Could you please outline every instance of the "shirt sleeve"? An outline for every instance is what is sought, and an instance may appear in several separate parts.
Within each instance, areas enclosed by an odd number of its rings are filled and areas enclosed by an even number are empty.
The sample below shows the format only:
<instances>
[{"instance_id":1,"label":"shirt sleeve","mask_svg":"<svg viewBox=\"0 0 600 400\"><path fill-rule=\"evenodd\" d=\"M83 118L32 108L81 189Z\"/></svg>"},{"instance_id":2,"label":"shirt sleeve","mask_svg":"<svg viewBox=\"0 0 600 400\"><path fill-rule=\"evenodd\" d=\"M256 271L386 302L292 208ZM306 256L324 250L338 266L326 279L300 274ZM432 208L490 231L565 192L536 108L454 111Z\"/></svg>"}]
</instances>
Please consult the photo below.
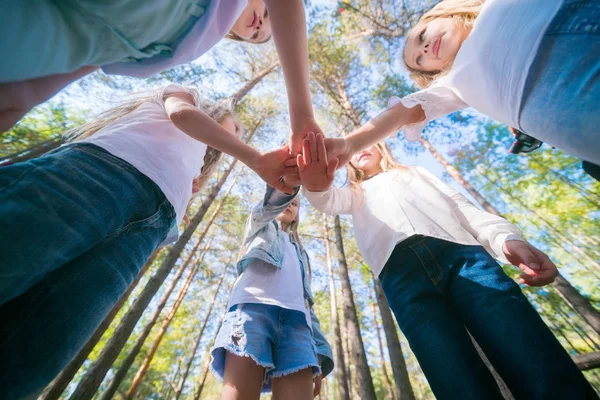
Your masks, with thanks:
<instances>
[{"instance_id":1,"label":"shirt sleeve","mask_svg":"<svg viewBox=\"0 0 600 400\"><path fill-rule=\"evenodd\" d=\"M485 247L491 250L494 256L499 260L506 264L511 264L506 258L502 249L504 244L508 240L516 240L525 241L522 234L521 230L509 221L503 218L480 209L460 193L452 189L428 171L421 167L416 167L422 176L439 189L442 193L448 197L451 206L455 214L458 218L462 226L470 233Z\"/></svg>"},{"instance_id":2,"label":"shirt sleeve","mask_svg":"<svg viewBox=\"0 0 600 400\"><path fill-rule=\"evenodd\" d=\"M265 195L261 203L254 207L248 219L246 229L246 243L253 239L254 236L263 228L284 211L296 196L300 188L296 188L293 194L287 194L279 191L271 186L267 185Z\"/></svg>"},{"instance_id":3,"label":"shirt sleeve","mask_svg":"<svg viewBox=\"0 0 600 400\"><path fill-rule=\"evenodd\" d=\"M422 131L429 122L433 120L469 106L459 98L453 90L445 86L434 86L429 88L416 92L402 98L394 96L389 99L388 104L388 109L401 102L405 108L412 108L420 104L425 114L425 120L416 123L404 126L402 129L407 140L412 141L416 141L420 139Z\"/></svg>"},{"instance_id":4,"label":"shirt sleeve","mask_svg":"<svg viewBox=\"0 0 600 400\"><path fill-rule=\"evenodd\" d=\"M307 200L319 211L330 215L347 214L351 214L353 206L359 199L359 194L357 191L347 187L339 188L332 187L326 191L320 192L311 192L304 188L303 189L303 193Z\"/></svg>"}]
</instances>

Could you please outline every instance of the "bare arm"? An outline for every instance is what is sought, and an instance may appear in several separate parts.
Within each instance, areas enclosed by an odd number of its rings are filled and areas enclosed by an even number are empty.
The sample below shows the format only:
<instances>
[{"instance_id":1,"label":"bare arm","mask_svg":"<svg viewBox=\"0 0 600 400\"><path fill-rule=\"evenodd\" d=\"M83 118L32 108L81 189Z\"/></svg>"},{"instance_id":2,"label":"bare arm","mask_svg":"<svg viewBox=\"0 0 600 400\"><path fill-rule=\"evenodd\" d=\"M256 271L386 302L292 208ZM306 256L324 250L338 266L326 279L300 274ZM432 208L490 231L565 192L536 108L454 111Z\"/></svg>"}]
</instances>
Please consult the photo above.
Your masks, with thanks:
<instances>
[{"instance_id":1,"label":"bare arm","mask_svg":"<svg viewBox=\"0 0 600 400\"><path fill-rule=\"evenodd\" d=\"M299 154L302 140L309 131L317 133L322 131L314 120L314 115L309 86L308 41L307 42L306 21L303 0L264 0L270 15L273 37L283 70L285 79L290 110L290 116L292 132L290 139L293 154Z\"/></svg>"},{"instance_id":2,"label":"bare arm","mask_svg":"<svg viewBox=\"0 0 600 400\"><path fill-rule=\"evenodd\" d=\"M227 130L203 112L194 106L192 97L186 93L174 93L165 99L165 109L169 118L176 127L191 137L209 146L228 154L242 162L254 171L267 183L273 187L287 193L292 193L293 189L287 187L278 179L283 175L285 168L284 163L289 157L289 150L285 147L262 154L252 147L243 142L240 138Z\"/></svg>"}]
</instances>

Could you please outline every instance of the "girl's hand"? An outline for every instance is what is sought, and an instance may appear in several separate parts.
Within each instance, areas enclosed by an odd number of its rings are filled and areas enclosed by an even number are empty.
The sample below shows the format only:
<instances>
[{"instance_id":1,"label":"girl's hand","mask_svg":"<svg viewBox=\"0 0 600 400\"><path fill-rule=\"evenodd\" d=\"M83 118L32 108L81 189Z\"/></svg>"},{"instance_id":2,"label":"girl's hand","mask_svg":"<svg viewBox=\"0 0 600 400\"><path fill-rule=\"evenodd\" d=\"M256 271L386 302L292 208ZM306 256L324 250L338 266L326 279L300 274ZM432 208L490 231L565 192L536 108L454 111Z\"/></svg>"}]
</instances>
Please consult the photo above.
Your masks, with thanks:
<instances>
[{"instance_id":1,"label":"girl's hand","mask_svg":"<svg viewBox=\"0 0 600 400\"><path fill-rule=\"evenodd\" d=\"M319 133L323 133L321 129L313 118L311 117L292 124L292 127L290 135L290 146L292 154L295 156L302 152L302 148L303 140L305 139L309 132Z\"/></svg>"},{"instance_id":2,"label":"girl's hand","mask_svg":"<svg viewBox=\"0 0 600 400\"><path fill-rule=\"evenodd\" d=\"M543 286L552 283L558 274L558 271L555 265L546 254L542 252L528 243L517 240L509 240L504 243L503 247L503 251L507 259L514 265L523 271L520 277L520 282L532 286Z\"/></svg>"},{"instance_id":3,"label":"girl's hand","mask_svg":"<svg viewBox=\"0 0 600 400\"><path fill-rule=\"evenodd\" d=\"M336 169L338 165L338 158L333 158L328 163L327 152L323 135L319 133L316 135L311 131L303 141L303 154L297 155L297 160L299 175L303 185L308 190L314 192L327 191L331 186L334 179Z\"/></svg>"},{"instance_id":4,"label":"girl's hand","mask_svg":"<svg viewBox=\"0 0 600 400\"><path fill-rule=\"evenodd\" d=\"M320 394L323 376L322 374L317 376L314 379L314 386L313 397L315 398Z\"/></svg>"},{"instance_id":5,"label":"girl's hand","mask_svg":"<svg viewBox=\"0 0 600 400\"><path fill-rule=\"evenodd\" d=\"M345 138L325 138L324 141L327 151L327 157L330 159L338 158L338 164L336 168L340 168L349 162L355 152L351 149L350 145Z\"/></svg>"},{"instance_id":6,"label":"girl's hand","mask_svg":"<svg viewBox=\"0 0 600 400\"><path fill-rule=\"evenodd\" d=\"M293 167L286 167L284 163L292 157L289 151L289 146L287 145L272 151L259 154L249 166L254 171L268 184L274 188L288 194L294 194L294 188L289 186L285 183L283 178L286 173L292 173L297 168Z\"/></svg>"}]
</instances>

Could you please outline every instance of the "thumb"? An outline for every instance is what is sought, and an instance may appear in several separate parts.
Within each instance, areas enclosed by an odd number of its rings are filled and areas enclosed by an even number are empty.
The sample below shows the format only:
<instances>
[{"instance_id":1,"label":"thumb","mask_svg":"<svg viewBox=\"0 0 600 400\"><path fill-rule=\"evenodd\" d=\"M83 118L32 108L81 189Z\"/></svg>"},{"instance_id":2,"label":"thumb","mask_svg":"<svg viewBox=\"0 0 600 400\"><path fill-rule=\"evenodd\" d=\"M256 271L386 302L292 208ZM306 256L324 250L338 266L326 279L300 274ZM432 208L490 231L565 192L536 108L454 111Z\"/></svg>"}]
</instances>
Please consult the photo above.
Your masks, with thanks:
<instances>
[{"instance_id":1,"label":"thumb","mask_svg":"<svg viewBox=\"0 0 600 400\"><path fill-rule=\"evenodd\" d=\"M516 257L519 263L518 267L524 272L528 275L535 275L537 271L541 269L538 263L538 259L528 244L523 243L516 246L511 246L510 252Z\"/></svg>"},{"instance_id":2,"label":"thumb","mask_svg":"<svg viewBox=\"0 0 600 400\"><path fill-rule=\"evenodd\" d=\"M336 172L339 163L339 159L335 158L330 160L329 161L326 174L328 179L333 180L335 175L335 170Z\"/></svg>"}]
</instances>

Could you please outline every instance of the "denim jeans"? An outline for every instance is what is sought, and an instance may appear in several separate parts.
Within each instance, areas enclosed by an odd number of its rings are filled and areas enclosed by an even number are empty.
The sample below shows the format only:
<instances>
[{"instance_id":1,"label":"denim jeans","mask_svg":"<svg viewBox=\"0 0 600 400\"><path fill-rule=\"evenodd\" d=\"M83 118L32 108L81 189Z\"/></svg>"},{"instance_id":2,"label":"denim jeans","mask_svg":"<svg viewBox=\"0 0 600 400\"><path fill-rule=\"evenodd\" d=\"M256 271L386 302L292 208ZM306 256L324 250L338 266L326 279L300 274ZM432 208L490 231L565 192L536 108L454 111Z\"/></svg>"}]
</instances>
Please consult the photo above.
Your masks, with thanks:
<instances>
[{"instance_id":1,"label":"denim jeans","mask_svg":"<svg viewBox=\"0 0 600 400\"><path fill-rule=\"evenodd\" d=\"M135 277L145 262L166 236L175 215L173 208L156 184L126 162L91 144L77 144L60 148L38 159L0 168L0 344L0 386L3 398L21 398L38 392L53 379L85 343Z\"/></svg>"},{"instance_id":2,"label":"denim jeans","mask_svg":"<svg viewBox=\"0 0 600 400\"><path fill-rule=\"evenodd\" d=\"M596 0L565 0L546 31L538 49L537 54L530 68L524 90L519 121L522 130L538 139L587 161L600 165L600 110L600 2Z\"/></svg>"},{"instance_id":3,"label":"denim jeans","mask_svg":"<svg viewBox=\"0 0 600 400\"><path fill-rule=\"evenodd\" d=\"M469 336L469 331L517 399L531 400L570 399L597 399L595 392L566 352L525 297L516 283L504 274L498 263L480 246L467 246L429 237L416 235L398 244L379 276L389 304L437 399L503 399L492 376L478 354Z\"/></svg>"}]
</instances>

